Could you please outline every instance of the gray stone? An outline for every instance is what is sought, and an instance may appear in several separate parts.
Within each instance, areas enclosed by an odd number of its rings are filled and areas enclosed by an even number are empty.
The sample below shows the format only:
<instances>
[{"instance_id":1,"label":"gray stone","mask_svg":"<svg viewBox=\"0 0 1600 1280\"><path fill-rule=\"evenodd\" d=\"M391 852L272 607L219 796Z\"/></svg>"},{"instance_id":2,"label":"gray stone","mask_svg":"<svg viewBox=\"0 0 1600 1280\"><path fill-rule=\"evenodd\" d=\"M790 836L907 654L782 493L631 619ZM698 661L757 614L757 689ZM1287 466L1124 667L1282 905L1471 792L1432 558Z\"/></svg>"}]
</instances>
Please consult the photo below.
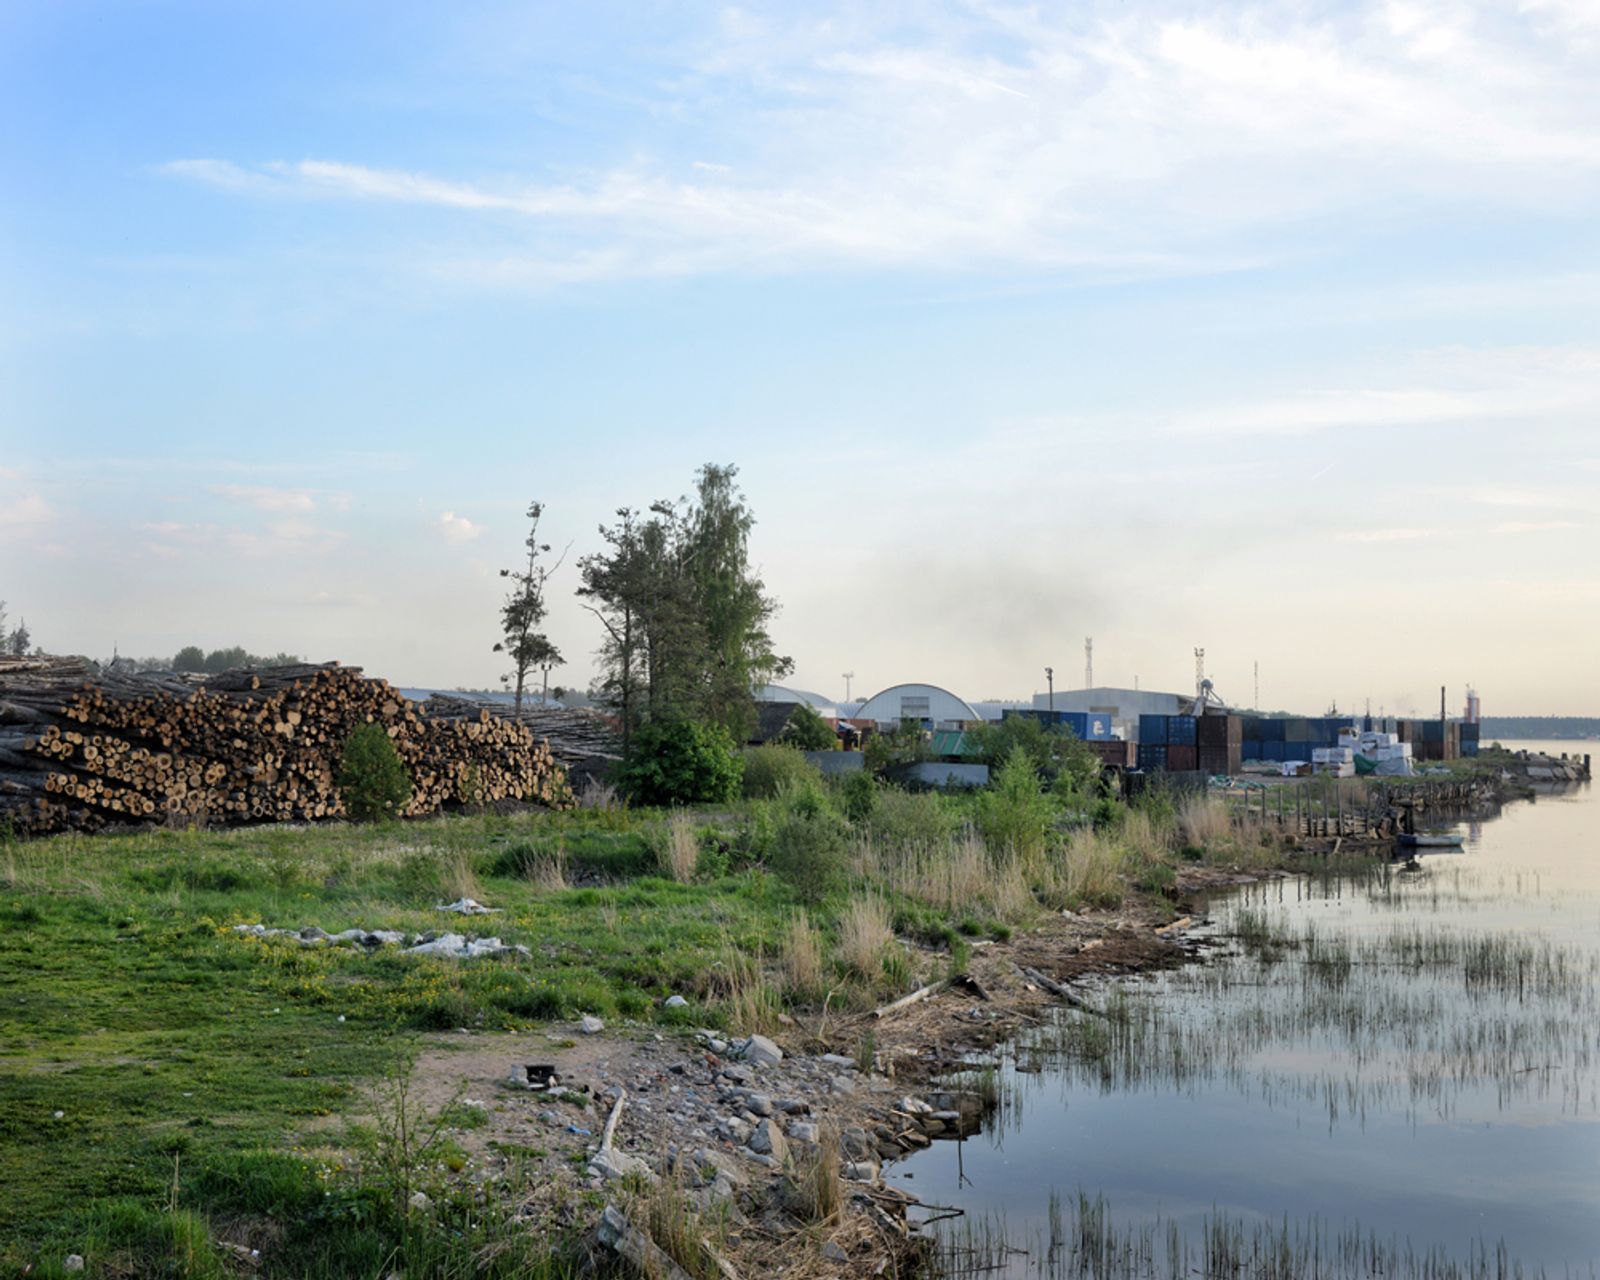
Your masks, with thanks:
<instances>
[{"instance_id":1,"label":"gray stone","mask_svg":"<svg viewBox=\"0 0 1600 1280\"><path fill-rule=\"evenodd\" d=\"M837 1066L841 1066L853 1070L857 1069L857 1063L855 1059L844 1055L829 1053L820 1056L820 1061Z\"/></svg>"},{"instance_id":2,"label":"gray stone","mask_svg":"<svg viewBox=\"0 0 1600 1280\"><path fill-rule=\"evenodd\" d=\"M604 1024L601 1019L592 1015L583 1015L579 1025L579 1030L586 1035L596 1034L604 1030Z\"/></svg>"},{"instance_id":3,"label":"gray stone","mask_svg":"<svg viewBox=\"0 0 1600 1280\"><path fill-rule=\"evenodd\" d=\"M804 1114L809 1112L810 1108L809 1103L801 1099L792 1098L776 1099L775 1106L786 1114Z\"/></svg>"},{"instance_id":4,"label":"gray stone","mask_svg":"<svg viewBox=\"0 0 1600 1280\"><path fill-rule=\"evenodd\" d=\"M750 1036L739 1049L739 1056L757 1066L775 1066L783 1061L783 1052L771 1039L758 1034Z\"/></svg>"},{"instance_id":5,"label":"gray stone","mask_svg":"<svg viewBox=\"0 0 1600 1280\"><path fill-rule=\"evenodd\" d=\"M848 1262L848 1253L838 1244L832 1240L824 1242L820 1249L821 1255L826 1260L838 1263Z\"/></svg>"},{"instance_id":6,"label":"gray stone","mask_svg":"<svg viewBox=\"0 0 1600 1280\"><path fill-rule=\"evenodd\" d=\"M85 1268L85 1260L81 1255L73 1254L68 1254L64 1260L63 1265L63 1270L70 1272L82 1272Z\"/></svg>"},{"instance_id":7,"label":"gray stone","mask_svg":"<svg viewBox=\"0 0 1600 1280\"><path fill-rule=\"evenodd\" d=\"M771 1099L765 1095L753 1093L748 1096L747 1105L748 1109L757 1117L771 1117L774 1113L774 1105Z\"/></svg>"},{"instance_id":8,"label":"gray stone","mask_svg":"<svg viewBox=\"0 0 1600 1280\"><path fill-rule=\"evenodd\" d=\"M842 1149L847 1157L857 1160L866 1159L874 1149L875 1143L865 1129L859 1126L849 1126L842 1131L840 1139Z\"/></svg>"},{"instance_id":9,"label":"gray stone","mask_svg":"<svg viewBox=\"0 0 1600 1280\"><path fill-rule=\"evenodd\" d=\"M899 1099L898 1108L903 1112L914 1115L925 1115L931 1113L934 1109L931 1105L922 1099L910 1096Z\"/></svg>"},{"instance_id":10,"label":"gray stone","mask_svg":"<svg viewBox=\"0 0 1600 1280\"><path fill-rule=\"evenodd\" d=\"M806 1122L794 1121L789 1124L788 1135L791 1140L814 1144L819 1141L820 1129L819 1125L813 1122Z\"/></svg>"},{"instance_id":11,"label":"gray stone","mask_svg":"<svg viewBox=\"0 0 1600 1280\"><path fill-rule=\"evenodd\" d=\"M869 1161L847 1162L842 1166L841 1173L846 1180L861 1183L872 1183L877 1180L879 1172L879 1166Z\"/></svg>"},{"instance_id":12,"label":"gray stone","mask_svg":"<svg viewBox=\"0 0 1600 1280\"><path fill-rule=\"evenodd\" d=\"M853 1093L856 1087L855 1081L848 1077L842 1076L834 1076L830 1082L830 1092L841 1094Z\"/></svg>"},{"instance_id":13,"label":"gray stone","mask_svg":"<svg viewBox=\"0 0 1600 1280\"><path fill-rule=\"evenodd\" d=\"M755 1128L749 1140L749 1144L752 1150L760 1154L769 1154L780 1163L784 1162L788 1155L788 1146L786 1138L775 1120L769 1118L761 1121Z\"/></svg>"},{"instance_id":14,"label":"gray stone","mask_svg":"<svg viewBox=\"0 0 1600 1280\"><path fill-rule=\"evenodd\" d=\"M686 999L680 995L674 994L665 1001L665 1007L670 1008L679 1008L686 1007L688 1003Z\"/></svg>"},{"instance_id":15,"label":"gray stone","mask_svg":"<svg viewBox=\"0 0 1600 1280\"><path fill-rule=\"evenodd\" d=\"M737 1161L722 1153L709 1148L702 1147L694 1151L691 1158L703 1177L729 1180L736 1186L743 1186L747 1178Z\"/></svg>"},{"instance_id":16,"label":"gray stone","mask_svg":"<svg viewBox=\"0 0 1600 1280\"><path fill-rule=\"evenodd\" d=\"M614 1181L636 1175L653 1184L657 1176L641 1158L610 1148L603 1149L592 1158L589 1165L590 1172L597 1174L605 1181Z\"/></svg>"}]
</instances>

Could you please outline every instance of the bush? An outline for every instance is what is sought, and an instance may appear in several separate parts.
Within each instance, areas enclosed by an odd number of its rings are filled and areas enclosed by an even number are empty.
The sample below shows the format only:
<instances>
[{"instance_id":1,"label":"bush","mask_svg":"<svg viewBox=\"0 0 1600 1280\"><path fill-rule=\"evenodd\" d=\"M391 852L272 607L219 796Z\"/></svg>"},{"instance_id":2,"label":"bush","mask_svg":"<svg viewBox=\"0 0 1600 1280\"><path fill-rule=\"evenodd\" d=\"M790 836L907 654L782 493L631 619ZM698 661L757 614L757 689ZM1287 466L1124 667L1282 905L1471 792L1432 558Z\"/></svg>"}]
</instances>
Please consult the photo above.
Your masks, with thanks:
<instances>
[{"instance_id":1,"label":"bush","mask_svg":"<svg viewBox=\"0 0 1600 1280\"><path fill-rule=\"evenodd\" d=\"M779 742L803 750L836 750L839 745L838 735L817 712L809 706L801 705L796 708L779 734Z\"/></svg>"},{"instance_id":2,"label":"bush","mask_svg":"<svg viewBox=\"0 0 1600 1280\"><path fill-rule=\"evenodd\" d=\"M820 771L806 760L800 750L793 746L770 744L744 750L743 794L748 798L771 799L786 788L795 785L820 780Z\"/></svg>"},{"instance_id":3,"label":"bush","mask_svg":"<svg viewBox=\"0 0 1600 1280\"><path fill-rule=\"evenodd\" d=\"M976 819L978 828L989 848L996 853L1010 852L1028 859L1042 852L1054 817L1054 805L1041 790L1034 763L1025 749L1017 746L1004 760L993 776L990 788L978 797Z\"/></svg>"},{"instance_id":4,"label":"bush","mask_svg":"<svg viewBox=\"0 0 1600 1280\"><path fill-rule=\"evenodd\" d=\"M728 802L738 797L743 767L730 736L721 728L685 721L668 723L654 722L642 726L632 738L629 757L613 771L616 783L635 803L662 806Z\"/></svg>"},{"instance_id":5,"label":"bush","mask_svg":"<svg viewBox=\"0 0 1600 1280\"><path fill-rule=\"evenodd\" d=\"M410 779L386 731L378 723L366 723L356 727L346 740L337 781L347 815L354 821L364 822L395 816L410 798L412 789Z\"/></svg>"},{"instance_id":6,"label":"bush","mask_svg":"<svg viewBox=\"0 0 1600 1280\"><path fill-rule=\"evenodd\" d=\"M789 883L801 899L808 902L819 902L844 886L848 870L848 833L843 819L828 807L818 792L800 790L790 793L783 813L775 825L769 862L772 870Z\"/></svg>"},{"instance_id":7,"label":"bush","mask_svg":"<svg viewBox=\"0 0 1600 1280\"><path fill-rule=\"evenodd\" d=\"M871 772L864 769L844 775L836 787L846 816L855 824L865 824L870 820L876 807L878 796L878 786Z\"/></svg>"}]
</instances>

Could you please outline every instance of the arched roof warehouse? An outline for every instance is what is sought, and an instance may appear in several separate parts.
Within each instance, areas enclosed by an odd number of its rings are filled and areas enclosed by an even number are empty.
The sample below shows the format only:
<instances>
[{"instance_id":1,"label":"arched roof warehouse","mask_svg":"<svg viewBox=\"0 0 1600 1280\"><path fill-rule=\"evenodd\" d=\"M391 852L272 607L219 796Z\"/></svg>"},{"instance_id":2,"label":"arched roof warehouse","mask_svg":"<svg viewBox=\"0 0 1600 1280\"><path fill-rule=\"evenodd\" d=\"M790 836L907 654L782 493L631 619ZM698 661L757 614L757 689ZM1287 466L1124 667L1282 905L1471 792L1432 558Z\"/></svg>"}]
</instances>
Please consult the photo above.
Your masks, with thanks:
<instances>
[{"instance_id":1,"label":"arched roof warehouse","mask_svg":"<svg viewBox=\"0 0 1600 1280\"><path fill-rule=\"evenodd\" d=\"M935 724L981 720L980 714L965 700L945 689L930 684L908 683L888 687L867 700L854 714L853 719L874 720L881 724L895 724L907 719L931 722Z\"/></svg>"}]
</instances>

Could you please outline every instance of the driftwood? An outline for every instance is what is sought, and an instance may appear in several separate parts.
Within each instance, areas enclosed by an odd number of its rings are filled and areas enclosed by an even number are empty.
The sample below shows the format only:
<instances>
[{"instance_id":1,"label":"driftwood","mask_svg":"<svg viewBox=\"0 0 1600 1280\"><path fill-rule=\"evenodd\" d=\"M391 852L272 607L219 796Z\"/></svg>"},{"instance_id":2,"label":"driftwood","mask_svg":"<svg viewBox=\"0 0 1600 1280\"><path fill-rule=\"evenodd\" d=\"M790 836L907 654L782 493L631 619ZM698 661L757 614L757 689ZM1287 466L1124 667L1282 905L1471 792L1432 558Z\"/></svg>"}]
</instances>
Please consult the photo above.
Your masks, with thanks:
<instances>
[{"instance_id":1,"label":"driftwood","mask_svg":"<svg viewBox=\"0 0 1600 1280\"><path fill-rule=\"evenodd\" d=\"M208 678L99 671L80 658L0 659L0 820L21 834L97 829L111 822L231 823L311 820L344 816L337 778L344 742L363 722L382 725L407 771L413 791L400 816L418 816L446 808L520 799L560 808L571 801L564 768L526 726L494 717L486 708L471 715L429 714L384 682L338 664L238 669Z\"/></svg>"},{"instance_id":2,"label":"driftwood","mask_svg":"<svg viewBox=\"0 0 1600 1280\"><path fill-rule=\"evenodd\" d=\"M944 979L928 985L875 1010L872 1016L876 1019L880 1019L917 1003L943 989L948 984Z\"/></svg>"},{"instance_id":3,"label":"driftwood","mask_svg":"<svg viewBox=\"0 0 1600 1280\"><path fill-rule=\"evenodd\" d=\"M1072 1007L1086 1013L1101 1017L1107 1017L1104 1011L1085 999L1066 985L1050 978L1033 968L1013 965L1019 975L1032 982Z\"/></svg>"}]
</instances>

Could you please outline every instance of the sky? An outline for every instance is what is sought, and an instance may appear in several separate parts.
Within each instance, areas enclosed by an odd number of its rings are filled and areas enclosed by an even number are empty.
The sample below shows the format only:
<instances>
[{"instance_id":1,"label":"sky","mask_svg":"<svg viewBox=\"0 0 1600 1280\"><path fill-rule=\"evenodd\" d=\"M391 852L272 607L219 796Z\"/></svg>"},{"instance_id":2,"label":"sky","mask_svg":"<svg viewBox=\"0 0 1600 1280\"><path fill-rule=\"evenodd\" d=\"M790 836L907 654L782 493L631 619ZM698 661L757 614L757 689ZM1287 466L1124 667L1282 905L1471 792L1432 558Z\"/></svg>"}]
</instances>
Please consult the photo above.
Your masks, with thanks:
<instances>
[{"instance_id":1,"label":"sky","mask_svg":"<svg viewBox=\"0 0 1600 1280\"><path fill-rule=\"evenodd\" d=\"M406 686L493 685L501 568L517 562L530 500L545 503L543 535L568 557L550 585L549 633L569 659L556 682L587 684L600 629L570 593L614 510L686 493L704 462L734 463L757 519L751 554L781 608L772 631L800 686L834 696L925 680L978 700L1079 685L1090 634L1096 683L1192 690L1195 646L1225 699L1272 708L1425 710L1475 684L1488 712L1600 714L1600 543L1600 2L1470 3L666 4L7 3L0 11L0 437L0 596L51 651L156 655L193 643L342 660Z\"/></svg>"}]
</instances>

